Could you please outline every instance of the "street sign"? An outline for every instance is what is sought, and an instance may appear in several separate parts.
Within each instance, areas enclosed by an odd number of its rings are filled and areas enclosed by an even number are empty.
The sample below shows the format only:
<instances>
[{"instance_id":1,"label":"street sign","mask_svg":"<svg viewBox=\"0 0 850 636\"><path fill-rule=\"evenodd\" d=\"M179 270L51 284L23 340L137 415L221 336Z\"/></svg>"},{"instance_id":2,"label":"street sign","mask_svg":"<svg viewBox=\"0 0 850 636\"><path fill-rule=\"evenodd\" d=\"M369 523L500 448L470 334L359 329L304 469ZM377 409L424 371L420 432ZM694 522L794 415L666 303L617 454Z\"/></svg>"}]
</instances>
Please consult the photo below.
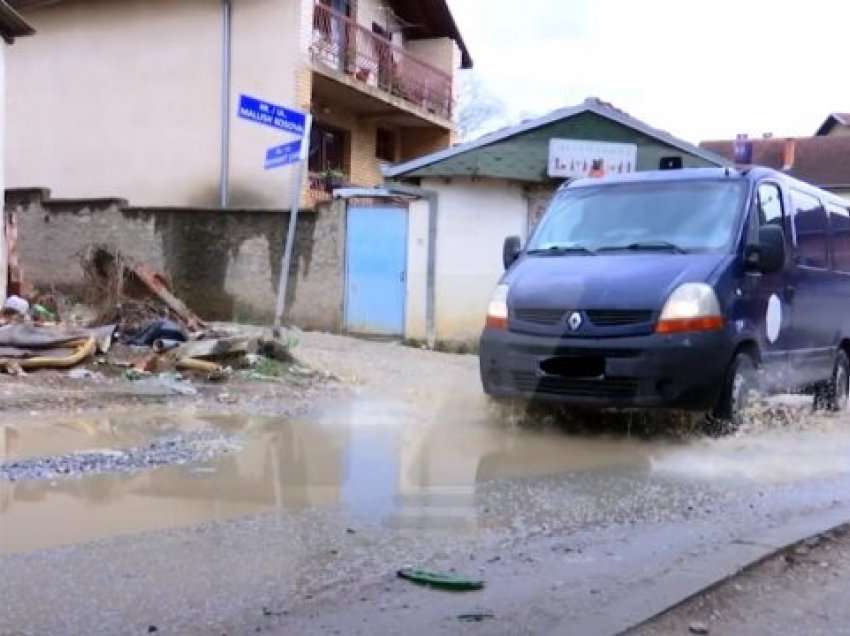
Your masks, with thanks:
<instances>
[{"instance_id":1,"label":"street sign","mask_svg":"<svg viewBox=\"0 0 850 636\"><path fill-rule=\"evenodd\" d=\"M280 130L302 136L305 132L306 117L305 113L251 97L246 95L240 95L238 113L239 117Z\"/></svg>"},{"instance_id":2,"label":"street sign","mask_svg":"<svg viewBox=\"0 0 850 636\"><path fill-rule=\"evenodd\" d=\"M296 141L270 148L266 153L265 166L266 170L272 169L289 165L298 161L302 158L301 153L301 139Z\"/></svg>"}]
</instances>

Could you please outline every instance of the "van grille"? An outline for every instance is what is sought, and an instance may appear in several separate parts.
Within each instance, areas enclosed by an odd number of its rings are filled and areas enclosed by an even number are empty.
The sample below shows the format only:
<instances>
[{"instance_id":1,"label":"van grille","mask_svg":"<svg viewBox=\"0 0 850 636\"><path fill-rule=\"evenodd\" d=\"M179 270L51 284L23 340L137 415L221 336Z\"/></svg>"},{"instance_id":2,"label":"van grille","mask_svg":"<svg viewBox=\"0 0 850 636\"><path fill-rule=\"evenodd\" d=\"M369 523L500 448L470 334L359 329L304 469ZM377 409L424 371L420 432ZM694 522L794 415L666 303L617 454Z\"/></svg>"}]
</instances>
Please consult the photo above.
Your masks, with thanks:
<instances>
[{"instance_id":1,"label":"van grille","mask_svg":"<svg viewBox=\"0 0 850 636\"><path fill-rule=\"evenodd\" d=\"M633 379L601 379L597 380L551 377L540 377L534 373L526 372L513 372L513 380L516 388L522 392L563 396L613 398L631 398L636 396L638 389L638 381Z\"/></svg>"},{"instance_id":2,"label":"van grille","mask_svg":"<svg viewBox=\"0 0 850 636\"><path fill-rule=\"evenodd\" d=\"M594 325L600 327L619 327L647 323L652 320L653 311L647 310L592 309L584 312L590 322ZM562 322L568 310L564 309L528 308L522 308L513 310L512 318L519 321L541 325L552 326Z\"/></svg>"},{"instance_id":3,"label":"van grille","mask_svg":"<svg viewBox=\"0 0 850 636\"><path fill-rule=\"evenodd\" d=\"M513 313L514 318L521 321L543 325L556 325L561 321L565 313L564 309L516 309Z\"/></svg>"},{"instance_id":4,"label":"van grille","mask_svg":"<svg viewBox=\"0 0 850 636\"><path fill-rule=\"evenodd\" d=\"M647 310L588 310L586 313L589 320L596 326L604 327L625 326L646 323L651 321L654 312Z\"/></svg>"}]
</instances>

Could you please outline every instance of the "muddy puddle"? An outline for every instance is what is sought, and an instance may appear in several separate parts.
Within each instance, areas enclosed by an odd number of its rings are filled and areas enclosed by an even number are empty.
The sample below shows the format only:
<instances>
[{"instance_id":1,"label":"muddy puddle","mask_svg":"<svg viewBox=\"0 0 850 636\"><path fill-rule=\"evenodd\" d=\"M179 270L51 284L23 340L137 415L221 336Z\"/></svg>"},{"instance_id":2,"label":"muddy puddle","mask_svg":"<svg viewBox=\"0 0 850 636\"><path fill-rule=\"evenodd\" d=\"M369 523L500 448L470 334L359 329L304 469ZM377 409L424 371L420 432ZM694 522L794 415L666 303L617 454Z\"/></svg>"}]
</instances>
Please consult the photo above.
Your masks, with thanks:
<instances>
[{"instance_id":1,"label":"muddy puddle","mask_svg":"<svg viewBox=\"0 0 850 636\"><path fill-rule=\"evenodd\" d=\"M474 532L479 524L478 489L491 482L561 475L568 485L571 475L626 475L640 484L657 477L685 482L778 482L827 477L850 472L850 418L786 414L781 426L761 425L738 436L721 439L666 437L639 440L618 430L579 435L551 425L526 428L504 424L477 403L447 402L424 409L405 401L389 401L362 397L324 406L309 418L291 421L269 418L204 415L192 412L172 413L151 410L20 424L0 423L0 463L31 457L137 446L166 435L212 429L240 437L240 451L206 462L164 467L127 474L104 474L79 478L0 482L0 553L24 552L120 535L232 519L273 510L293 514L320 506L404 531L438 528Z\"/></svg>"}]
</instances>

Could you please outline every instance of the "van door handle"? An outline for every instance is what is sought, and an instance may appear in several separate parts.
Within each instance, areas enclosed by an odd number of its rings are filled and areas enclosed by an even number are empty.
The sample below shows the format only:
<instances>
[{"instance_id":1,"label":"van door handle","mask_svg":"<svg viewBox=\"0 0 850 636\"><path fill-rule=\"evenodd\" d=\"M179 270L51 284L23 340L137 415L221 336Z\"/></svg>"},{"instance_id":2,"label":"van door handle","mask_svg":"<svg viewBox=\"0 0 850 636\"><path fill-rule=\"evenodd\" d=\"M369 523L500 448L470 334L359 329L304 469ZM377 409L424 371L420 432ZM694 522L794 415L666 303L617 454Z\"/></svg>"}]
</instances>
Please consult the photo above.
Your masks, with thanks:
<instances>
[{"instance_id":1,"label":"van door handle","mask_svg":"<svg viewBox=\"0 0 850 636\"><path fill-rule=\"evenodd\" d=\"M787 301L792 301L795 295L796 291L796 287L792 285L787 285L785 288L785 296Z\"/></svg>"}]
</instances>

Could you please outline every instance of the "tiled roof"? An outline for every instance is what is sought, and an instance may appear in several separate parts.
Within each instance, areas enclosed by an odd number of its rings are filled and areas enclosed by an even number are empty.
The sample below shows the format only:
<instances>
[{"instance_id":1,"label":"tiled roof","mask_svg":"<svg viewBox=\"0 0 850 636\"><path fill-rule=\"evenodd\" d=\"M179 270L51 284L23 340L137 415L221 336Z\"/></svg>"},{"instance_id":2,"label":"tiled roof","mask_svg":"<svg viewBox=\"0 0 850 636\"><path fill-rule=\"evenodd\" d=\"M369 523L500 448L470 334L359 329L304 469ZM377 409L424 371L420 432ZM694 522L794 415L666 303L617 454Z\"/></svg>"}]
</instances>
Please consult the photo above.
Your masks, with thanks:
<instances>
[{"instance_id":1,"label":"tiled roof","mask_svg":"<svg viewBox=\"0 0 850 636\"><path fill-rule=\"evenodd\" d=\"M795 147L793 164L787 172L789 175L821 187L850 187L850 136L816 136L810 137L794 138ZM771 138L769 139L753 139L753 152L752 163L781 170L784 165L786 138ZM723 156L730 160L734 158L734 140L706 141L701 143L700 147Z\"/></svg>"}]
</instances>

